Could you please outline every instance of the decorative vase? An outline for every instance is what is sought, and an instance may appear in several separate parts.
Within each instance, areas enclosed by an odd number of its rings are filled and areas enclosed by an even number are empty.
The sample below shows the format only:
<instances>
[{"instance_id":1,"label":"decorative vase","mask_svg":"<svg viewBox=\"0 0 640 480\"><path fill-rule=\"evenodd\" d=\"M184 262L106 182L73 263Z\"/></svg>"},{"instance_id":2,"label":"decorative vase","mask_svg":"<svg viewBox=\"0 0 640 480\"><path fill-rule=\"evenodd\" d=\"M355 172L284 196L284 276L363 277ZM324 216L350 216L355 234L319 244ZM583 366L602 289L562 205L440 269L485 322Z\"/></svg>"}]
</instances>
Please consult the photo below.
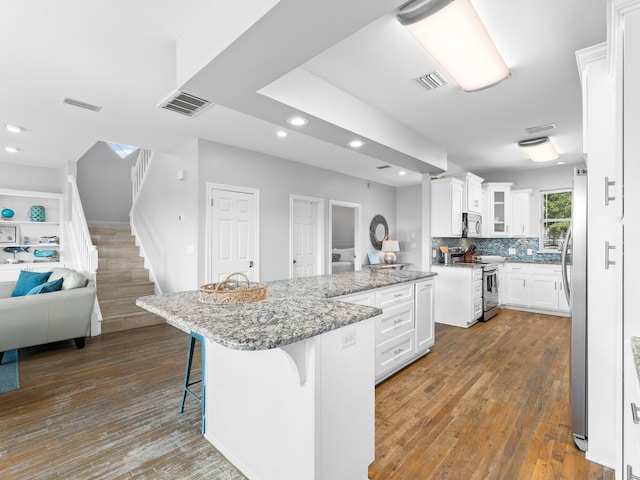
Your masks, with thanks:
<instances>
[{"instance_id":1,"label":"decorative vase","mask_svg":"<svg viewBox=\"0 0 640 480\"><path fill-rule=\"evenodd\" d=\"M30 208L29 213L29 217L32 222L44 222L45 220L45 207L43 206L35 205Z\"/></svg>"},{"instance_id":2,"label":"decorative vase","mask_svg":"<svg viewBox=\"0 0 640 480\"><path fill-rule=\"evenodd\" d=\"M12 209L8 208L3 208L0 214L3 220L9 220L14 217L14 212Z\"/></svg>"}]
</instances>

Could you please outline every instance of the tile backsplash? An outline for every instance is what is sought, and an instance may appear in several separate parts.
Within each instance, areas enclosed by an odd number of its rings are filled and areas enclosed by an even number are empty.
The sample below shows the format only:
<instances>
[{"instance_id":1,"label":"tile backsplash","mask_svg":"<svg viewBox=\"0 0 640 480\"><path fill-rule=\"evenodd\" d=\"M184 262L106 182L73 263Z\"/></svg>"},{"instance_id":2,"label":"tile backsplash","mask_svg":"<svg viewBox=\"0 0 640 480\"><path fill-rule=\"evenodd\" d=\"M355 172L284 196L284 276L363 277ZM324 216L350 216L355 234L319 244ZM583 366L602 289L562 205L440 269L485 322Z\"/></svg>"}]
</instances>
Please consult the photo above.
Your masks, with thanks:
<instances>
[{"instance_id":1,"label":"tile backsplash","mask_svg":"<svg viewBox=\"0 0 640 480\"><path fill-rule=\"evenodd\" d=\"M439 246L458 247L462 247L467 248L470 244L475 244L477 248L476 255L493 255L504 256L508 261L525 263L530 262L539 262L560 263L561 253L538 253L539 237L495 238L457 238L439 237L432 239L432 247L437 253L435 262L442 262L441 254L439 250ZM516 248L516 255L510 255L509 253L509 248ZM531 249L533 255L527 255L527 249Z\"/></svg>"}]
</instances>

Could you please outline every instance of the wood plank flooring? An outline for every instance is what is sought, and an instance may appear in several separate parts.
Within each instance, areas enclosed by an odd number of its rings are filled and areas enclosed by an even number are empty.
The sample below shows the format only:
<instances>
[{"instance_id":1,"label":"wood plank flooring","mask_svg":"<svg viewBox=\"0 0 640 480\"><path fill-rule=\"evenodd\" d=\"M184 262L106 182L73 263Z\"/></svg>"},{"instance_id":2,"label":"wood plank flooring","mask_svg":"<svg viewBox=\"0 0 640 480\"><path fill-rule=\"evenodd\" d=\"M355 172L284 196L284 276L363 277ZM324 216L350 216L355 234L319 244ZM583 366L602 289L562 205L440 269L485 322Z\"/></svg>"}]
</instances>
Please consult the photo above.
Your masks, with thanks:
<instances>
[{"instance_id":1,"label":"wood plank flooring","mask_svg":"<svg viewBox=\"0 0 640 480\"><path fill-rule=\"evenodd\" d=\"M574 447L569 430L569 319L504 310L490 322L467 329L436 325L436 345L431 353L380 385L376 391L376 459L369 471L370 480L491 479L614 480L613 472L590 462ZM244 479L200 434L199 404L188 397L184 414L178 413L188 336L168 325L157 325L88 339L85 349L76 351L72 341L20 350L20 390L0 395L0 479L196 479L237 480Z\"/></svg>"}]
</instances>

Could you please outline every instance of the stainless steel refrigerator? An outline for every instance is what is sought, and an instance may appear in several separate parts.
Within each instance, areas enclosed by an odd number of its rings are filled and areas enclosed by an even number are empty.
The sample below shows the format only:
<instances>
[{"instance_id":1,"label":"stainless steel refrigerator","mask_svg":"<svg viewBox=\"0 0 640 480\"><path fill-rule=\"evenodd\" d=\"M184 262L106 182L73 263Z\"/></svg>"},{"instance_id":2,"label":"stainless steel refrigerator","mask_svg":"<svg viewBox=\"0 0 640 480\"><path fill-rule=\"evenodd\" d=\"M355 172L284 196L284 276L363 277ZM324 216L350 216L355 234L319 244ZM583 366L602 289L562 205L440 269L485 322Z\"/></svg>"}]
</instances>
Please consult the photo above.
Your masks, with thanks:
<instances>
[{"instance_id":1,"label":"stainless steel refrigerator","mask_svg":"<svg viewBox=\"0 0 640 480\"><path fill-rule=\"evenodd\" d=\"M578 448L583 451L587 451L588 441L587 406L587 326L588 319L587 304L587 170L576 168L574 172L573 184L572 221L562 251L562 269L565 292L571 311L571 425L574 440ZM570 283L567 273L567 264L571 263ZM568 249L571 244L571 252L569 256Z\"/></svg>"}]
</instances>

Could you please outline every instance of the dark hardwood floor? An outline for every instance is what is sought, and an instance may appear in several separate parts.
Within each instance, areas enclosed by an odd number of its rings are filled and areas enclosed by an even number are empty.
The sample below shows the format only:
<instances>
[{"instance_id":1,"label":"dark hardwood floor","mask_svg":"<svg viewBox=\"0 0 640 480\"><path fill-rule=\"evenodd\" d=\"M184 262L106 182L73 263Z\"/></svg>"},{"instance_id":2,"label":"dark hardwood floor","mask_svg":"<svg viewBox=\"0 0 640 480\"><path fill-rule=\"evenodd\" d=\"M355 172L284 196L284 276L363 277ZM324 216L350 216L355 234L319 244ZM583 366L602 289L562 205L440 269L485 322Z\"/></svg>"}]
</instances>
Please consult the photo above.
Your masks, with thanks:
<instances>
[{"instance_id":1,"label":"dark hardwood floor","mask_svg":"<svg viewBox=\"0 0 640 480\"><path fill-rule=\"evenodd\" d=\"M376 391L376 459L369 469L370 480L477 479L513 480L518 479L614 479L613 472L590 462L574 447L569 430L569 319L504 310L490 322L465 329L436 325L436 345L431 353L380 385ZM188 338L185 334L164 324L87 339L85 350L76 350L72 341L20 350L20 390L0 395L0 479L200 479L233 480L244 479L200 434L199 405L188 397L184 414L178 413Z\"/></svg>"}]
</instances>

